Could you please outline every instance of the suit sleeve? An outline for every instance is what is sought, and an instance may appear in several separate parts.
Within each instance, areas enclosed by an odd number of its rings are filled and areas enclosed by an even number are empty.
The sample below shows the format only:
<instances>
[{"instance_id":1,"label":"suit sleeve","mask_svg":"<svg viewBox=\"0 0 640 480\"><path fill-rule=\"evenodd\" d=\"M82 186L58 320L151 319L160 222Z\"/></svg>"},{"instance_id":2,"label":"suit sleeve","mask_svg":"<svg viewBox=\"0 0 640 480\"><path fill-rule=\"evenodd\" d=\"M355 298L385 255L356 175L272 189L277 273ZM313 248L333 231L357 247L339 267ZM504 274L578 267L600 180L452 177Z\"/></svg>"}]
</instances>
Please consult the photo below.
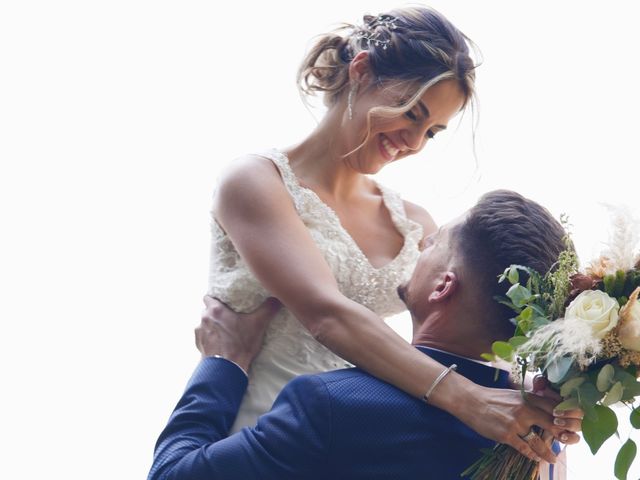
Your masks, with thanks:
<instances>
[{"instance_id":1,"label":"suit sleeve","mask_svg":"<svg viewBox=\"0 0 640 480\"><path fill-rule=\"evenodd\" d=\"M225 363L221 370L217 362L209 362L207 358L198 368L157 443L149 480L283 479L290 478L321 478L326 471L329 441L331 433L330 403L325 383L316 376L298 377L288 384L277 398L271 411L260 417L255 428L245 428L232 436L227 436L246 388L246 377L234 366Z\"/></svg>"}]
</instances>

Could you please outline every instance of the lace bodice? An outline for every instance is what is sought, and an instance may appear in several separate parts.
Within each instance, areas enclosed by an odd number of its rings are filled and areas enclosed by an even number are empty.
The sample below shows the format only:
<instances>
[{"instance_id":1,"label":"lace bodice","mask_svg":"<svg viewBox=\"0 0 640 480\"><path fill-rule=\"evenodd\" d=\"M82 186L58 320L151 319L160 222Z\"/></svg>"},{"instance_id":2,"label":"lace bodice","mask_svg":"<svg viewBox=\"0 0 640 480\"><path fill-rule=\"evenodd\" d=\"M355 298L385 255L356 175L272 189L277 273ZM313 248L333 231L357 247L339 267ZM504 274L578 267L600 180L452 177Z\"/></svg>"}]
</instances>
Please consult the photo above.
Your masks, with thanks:
<instances>
[{"instance_id":1,"label":"lace bodice","mask_svg":"<svg viewBox=\"0 0 640 480\"><path fill-rule=\"evenodd\" d=\"M336 213L311 190L300 185L285 155L275 149L259 155L269 158L277 167L298 213L333 272L340 290L344 295L368 308L383 318L400 312L406 309L396 293L397 286L409 277L419 254L418 246L423 234L421 225L407 218L401 198L396 193L377 184L395 227L405 238L403 248L392 261L380 268L373 267L358 245L342 226ZM296 375L319 372L344 367L346 362L318 343L291 313L283 308L271 323L266 334L263 349L252 365L248 388L233 431L245 425L253 425L257 416L267 411L283 385ZM248 312L258 307L270 294L254 276L216 220L211 218L212 238L208 294L220 299L237 311Z\"/></svg>"}]
</instances>

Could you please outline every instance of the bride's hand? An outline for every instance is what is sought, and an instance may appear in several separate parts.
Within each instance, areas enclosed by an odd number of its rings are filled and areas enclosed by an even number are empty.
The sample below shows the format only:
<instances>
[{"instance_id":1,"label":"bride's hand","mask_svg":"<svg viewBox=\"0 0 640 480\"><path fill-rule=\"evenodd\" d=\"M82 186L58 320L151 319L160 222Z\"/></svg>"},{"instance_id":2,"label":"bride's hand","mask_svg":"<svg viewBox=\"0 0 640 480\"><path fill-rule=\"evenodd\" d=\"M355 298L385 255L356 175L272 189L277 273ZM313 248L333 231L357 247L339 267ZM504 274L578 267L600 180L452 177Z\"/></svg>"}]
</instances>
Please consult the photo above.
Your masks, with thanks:
<instances>
[{"instance_id":1,"label":"bride's hand","mask_svg":"<svg viewBox=\"0 0 640 480\"><path fill-rule=\"evenodd\" d=\"M566 444L574 444L580 442L580 437L576 432L581 431L581 425L584 413L581 409L577 409L561 411L554 410L554 423L559 426L569 425L572 428L568 428L558 436L554 437L558 440ZM558 393L551 389L548 381L542 375L536 375L532 381L532 389L534 394L553 400L557 405L564 400Z\"/></svg>"},{"instance_id":2,"label":"bride's hand","mask_svg":"<svg viewBox=\"0 0 640 480\"><path fill-rule=\"evenodd\" d=\"M560 435L555 437L547 431L544 432L543 438L548 438L555 439L565 444L574 444L580 442L580 437L576 432L581 431L581 423L585 413L580 409L574 409L560 412L554 411L554 421L557 426L563 426L563 422L570 424L572 430L564 430ZM559 394L551 388L549 382L541 375L535 375L527 373L524 383L524 387L525 391L553 400L557 404L561 403L563 399ZM520 385L513 381L509 383L513 389L520 389Z\"/></svg>"},{"instance_id":3,"label":"bride's hand","mask_svg":"<svg viewBox=\"0 0 640 480\"><path fill-rule=\"evenodd\" d=\"M543 459L550 463L555 463L555 456L548 445L537 434L527 441L523 439L531 430L534 425L552 433L557 438L561 438L565 431L576 432L580 427L580 420L564 416L560 418L565 421L565 425L561 426L554 424L554 408L558 401L528 393L522 394L519 390L499 389L476 386L473 391L474 401L464 409L459 418L480 434L497 442L509 445L530 459L538 461Z\"/></svg>"}]
</instances>

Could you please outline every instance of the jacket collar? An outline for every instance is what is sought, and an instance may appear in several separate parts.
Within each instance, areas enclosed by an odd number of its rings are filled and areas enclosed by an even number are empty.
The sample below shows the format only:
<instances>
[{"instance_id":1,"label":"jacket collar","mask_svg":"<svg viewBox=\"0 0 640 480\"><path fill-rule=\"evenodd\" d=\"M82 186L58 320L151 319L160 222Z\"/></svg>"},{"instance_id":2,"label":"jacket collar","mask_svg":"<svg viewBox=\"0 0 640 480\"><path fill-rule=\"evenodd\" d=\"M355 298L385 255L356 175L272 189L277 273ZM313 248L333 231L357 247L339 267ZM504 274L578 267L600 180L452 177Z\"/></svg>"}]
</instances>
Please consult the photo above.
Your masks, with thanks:
<instances>
[{"instance_id":1,"label":"jacket collar","mask_svg":"<svg viewBox=\"0 0 640 480\"><path fill-rule=\"evenodd\" d=\"M422 346L416 346L416 348L440 363L447 367L455 363L457 366L456 372L478 384L486 387L499 388L509 388L509 372L479 363L456 355Z\"/></svg>"}]
</instances>

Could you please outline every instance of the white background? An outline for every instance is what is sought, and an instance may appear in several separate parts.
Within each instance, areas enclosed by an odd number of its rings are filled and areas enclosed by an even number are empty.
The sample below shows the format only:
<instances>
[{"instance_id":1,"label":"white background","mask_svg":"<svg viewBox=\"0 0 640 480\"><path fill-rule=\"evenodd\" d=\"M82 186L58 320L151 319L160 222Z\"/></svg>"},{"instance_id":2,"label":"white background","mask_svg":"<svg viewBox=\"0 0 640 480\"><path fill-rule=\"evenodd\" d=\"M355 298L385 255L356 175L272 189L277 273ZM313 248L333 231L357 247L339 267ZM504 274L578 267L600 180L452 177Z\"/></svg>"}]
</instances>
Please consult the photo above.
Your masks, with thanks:
<instances>
[{"instance_id":1,"label":"white background","mask_svg":"<svg viewBox=\"0 0 640 480\"><path fill-rule=\"evenodd\" d=\"M3 386L0 414L3 477L15 479L52 478L85 479L144 478L150 465L154 443L199 357L192 343L207 279L209 199L221 166L242 153L296 143L314 127L314 118L303 107L295 87L295 72L311 38L341 21L358 22L362 13L379 13L398 5L387 1L237 2L110 0L49 2L24 0L3 2L0 7L0 318L2 322L0 358ZM555 214L570 213L578 249L585 260L598 252L609 228L599 201L637 206L638 114L638 15L632 2L470 1L431 2L480 46L485 59L478 71L480 125L477 134L478 163L474 160L468 119L440 136L419 155L387 168L378 178L429 210L442 223L469 207L482 192L499 187L514 189L545 204ZM569 479L613 478L613 457L620 443L613 438L594 459L583 445L569 448ZM392 322L406 337L409 323L404 316ZM625 440L630 430L625 425L619 431Z\"/></svg>"}]
</instances>

